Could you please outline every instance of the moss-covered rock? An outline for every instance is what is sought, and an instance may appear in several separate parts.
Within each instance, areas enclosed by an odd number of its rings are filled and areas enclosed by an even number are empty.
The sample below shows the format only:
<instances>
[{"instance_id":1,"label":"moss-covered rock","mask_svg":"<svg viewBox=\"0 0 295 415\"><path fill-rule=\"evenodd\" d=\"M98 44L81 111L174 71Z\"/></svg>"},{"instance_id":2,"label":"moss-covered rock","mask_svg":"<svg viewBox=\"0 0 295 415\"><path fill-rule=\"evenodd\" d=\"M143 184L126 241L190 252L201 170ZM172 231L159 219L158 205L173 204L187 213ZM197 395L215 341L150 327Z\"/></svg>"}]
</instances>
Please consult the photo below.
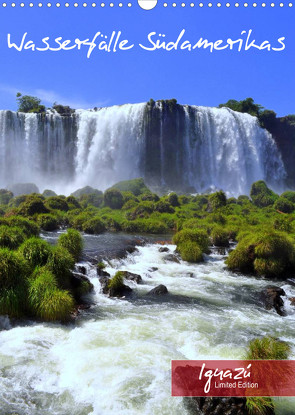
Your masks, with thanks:
<instances>
[{"instance_id":1,"label":"moss-covered rock","mask_svg":"<svg viewBox=\"0 0 295 415\"><path fill-rule=\"evenodd\" d=\"M54 192L55 191L49 189L45 189L42 194L45 198L56 196L58 195Z\"/></svg>"},{"instance_id":2,"label":"moss-covered rock","mask_svg":"<svg viewBox=\"0 0 295 415\"><path fill-rule=\"evenodd\" d=\"M288 272L294 270L295 249L292 241L286 234L273 231L261 231L263 232L251 233L246 234L239 242L236 249L230 253L226 263L230 269L248 273L254 273L258 275L262 275L268 277L274 277L287 278Z\"/></svg>"},{"instance_id":3,"label":"moss-covered rock","mask_svg":"<svg viewBox=\"0 0 295 415\"><path fill-rule=\"evenodd\" d=\"M123 181L121 181L117 183L112 186L113 189L116 189L122 192L130 192L137 196L144 194L150 193L150 189L145 185L143 178L138 178L129 180Z\"/></svg>"},{"instance_id":4,"label":"moss-covered rock","mask_svg":"<svg viewBox=\"0 0 295 415\"><path fill-rule=\"evenodd\" d=\"M82 229L85 233L92 234L98 234L103 233L106 229L104 224L100 217L94 217L83 223L82 228Z\"/></svg>"},{"instance_id":5,"label":"moss-covered rock","mask_svg":"<svg viewBox=\"0 0 295 415\"><path fill-rule=\"evenodd\" d=\"M260 180L252 184L250 194L252 200L255 205L259 207L264 207L273 205L276 200L280 197L276 194L270 189L269 189L264 181Z\"/></svg>"},{"instance_id":6,"label":"moss-covered rock","mask_svg":"<svg viewBox=\"0 0 295 415\"><path fill-rule=\"evenodd\" d=\"M121 209L123 205L124 201L124 199L122 193L118 189L112 188L107 190L106 190L104 194L104 204L112 209Z\"/></svg>"},{"instance_id":7,"label":"moss-covered rock","mask_svg":"<svg viewBox=\"0 0 295 415\"><path fill-rule=\"evenodd\" d=\"M67 201L63 198L59 196L51 196L53 197L48 197L45 202L45 205L48 210L56 210L65 211L65 212L69 210L69 207Z\"/></svg>"},{"instance_id":8,"label":"moss-covered rock","mask_svg":"<svg viewBox=\"0 0 295 415\"><path fill-rule=\"evenodd\" d=\"M38 217L37 222L41 229L45 231L53 231L59 228L59 224L57 219L56 216L55 216L51 214L39 214Z\"/></svg>"},{"instance_id":9,"label":"moss-covered rock","mask_svg":"<svg viewBox=\"0 0 295 415\"><path fill-rule=\"evenodd\" d=\"M13 197L13 193L10 191L6 189L0 189L0 205L7 205L9 202Z\"/></svg>"},{"instance_id":10,"label":"moss-covered rock","mask_svg":"<svg viewBox=\"0 0 295 415\"><path fill-rule=\"evenodd\" d=\"M229 246L229 239L227 230L220 226L216 226L212 229L211 236L213 245L218 246L226 247Z\"/></svg>"},{"instance_id":11,"label":"moss-covered rock","mask_svg":"<svg viewBox=\"0 0 295 415\"><path fill-rule=\"evenodd\" d=\"M288 199L284 197L280 196L275 202L274 205L274 209L284 213L289 213L293 212L295 208L295 204Z\"/></svg>"}]
</instances>

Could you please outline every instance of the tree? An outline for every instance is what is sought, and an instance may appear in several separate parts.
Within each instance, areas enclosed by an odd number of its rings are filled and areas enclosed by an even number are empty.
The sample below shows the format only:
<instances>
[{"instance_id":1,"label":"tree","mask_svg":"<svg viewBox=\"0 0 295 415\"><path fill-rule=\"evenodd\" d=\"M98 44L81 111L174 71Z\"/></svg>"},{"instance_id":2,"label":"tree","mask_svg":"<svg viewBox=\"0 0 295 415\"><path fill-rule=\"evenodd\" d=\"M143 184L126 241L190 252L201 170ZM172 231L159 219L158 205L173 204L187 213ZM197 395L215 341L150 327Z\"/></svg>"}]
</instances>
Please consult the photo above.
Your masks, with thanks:
<instances>
[{"instance_id":1,"label":"tree","mask_svg":"<svg viewBox=\"0 0 295 415\"><path fill-rule=\"evenodd\" d=\"M44 113L45 111L45 106L41 105L41 101L39 98L27 95L22 95L22 94L18 92L16 96L17 97L18 109L19 112L30 113Z\"/></svg>"}]
</instances>

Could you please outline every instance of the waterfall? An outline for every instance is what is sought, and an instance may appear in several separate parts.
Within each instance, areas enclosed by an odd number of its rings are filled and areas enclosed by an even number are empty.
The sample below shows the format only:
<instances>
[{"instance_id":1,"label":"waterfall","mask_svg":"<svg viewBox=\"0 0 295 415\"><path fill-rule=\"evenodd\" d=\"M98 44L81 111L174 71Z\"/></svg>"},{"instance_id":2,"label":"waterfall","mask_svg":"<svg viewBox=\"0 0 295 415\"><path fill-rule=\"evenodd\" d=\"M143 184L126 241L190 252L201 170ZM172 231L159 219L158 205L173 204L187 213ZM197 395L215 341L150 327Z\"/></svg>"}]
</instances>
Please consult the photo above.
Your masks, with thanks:
<instances>
[{"instance_id":1,"label":"waterfall","mask_svg":"<svg viewBox=\"0 0 295 415\"><path fill-rule=\"evenodd\" d=\"M257 119L248 114L237 113L227 108L220 109L197 106L181 106L172 101L160 101L140 104L130 104L92 110L77 110L72 116L61 116L55 112L48 112L44 114L27 114L8 111L0 111L0 188L18 182L34 182L42 189L50 188L60 193L68 193L79 187L89 185L103 190L117 181L143 176L146 183L156 189L160 187L170 190L204 192L216 189L222 189L232 195L249 193L250 186L254 181L263 179L277 191L283 190L286 173L277 145L269 132L259 126Z\"/></svg>"}]
</instances>

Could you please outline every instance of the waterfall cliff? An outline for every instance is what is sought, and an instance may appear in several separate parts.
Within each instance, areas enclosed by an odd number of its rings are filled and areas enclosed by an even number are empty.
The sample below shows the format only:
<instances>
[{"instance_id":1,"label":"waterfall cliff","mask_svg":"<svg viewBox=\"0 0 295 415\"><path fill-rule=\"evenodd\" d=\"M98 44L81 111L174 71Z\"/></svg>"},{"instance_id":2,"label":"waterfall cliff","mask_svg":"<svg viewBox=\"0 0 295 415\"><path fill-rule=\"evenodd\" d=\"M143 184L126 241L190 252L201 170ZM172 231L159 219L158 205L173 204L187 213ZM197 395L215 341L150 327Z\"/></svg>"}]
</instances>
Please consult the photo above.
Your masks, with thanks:
<instances>
[{"instance_id":1,"label":"waterfall cliff","mask_svg":"<svg viewBox=\"0 0 295 415\"><path fill-rule=\"evenodd\" d=\"M221 109L196 106L177 105L175 100L108 107L95 110L78 110L70 116L64 116L51 112L44 114L27 114L8 111L0 111L0 188L15 182L34 182L41 188L51 188L63 193L71 191L80 186L89 185L103 190L117 181L143 176L147 184L155 188L163 187L170 190L203 192L216 188L235 194L248 193L252 182L262 179L276 189L283 190L286 176L285 168L276 144L270 133L260 127L256 118L246 114L238 113L226 108Z\"/></svg>"}]
</instances>

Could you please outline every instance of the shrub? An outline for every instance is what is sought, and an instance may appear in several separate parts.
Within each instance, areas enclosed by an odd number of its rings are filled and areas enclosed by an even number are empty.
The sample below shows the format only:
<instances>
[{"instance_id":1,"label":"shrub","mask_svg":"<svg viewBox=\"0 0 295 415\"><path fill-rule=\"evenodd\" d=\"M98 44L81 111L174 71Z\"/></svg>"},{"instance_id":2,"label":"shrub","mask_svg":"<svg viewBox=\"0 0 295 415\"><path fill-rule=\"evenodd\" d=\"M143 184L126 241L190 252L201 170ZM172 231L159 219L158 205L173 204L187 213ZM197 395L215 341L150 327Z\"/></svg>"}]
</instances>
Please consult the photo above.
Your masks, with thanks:
<instances>
[{"instance_id":1,"label":"shrub","mask_svg":"<svg viewBox=\"0 0 295 415\"><path fill-rule=\"evenodd\" d=\"M173 239L173 243L177 245L177 247L181 245L182 243L187 242L196 242L199 246L202 252L208 253L209 240L208 235L205 230L199 229L183 229L174 235Z\"/></svg>"},{"instance_id":2,"label":"shrub","mask_svg":"<svg viewBox=\"0 0 295 415\"><path fill-rule=\"evenodd\" d=\"M186 242L182 242L177 248L180 254L182 259L185 261L195 263L203 261L202 251L200 247L196 242L188 241Z\"/></svg>"},{"instance_id":3,"label":"shrub","mask_svg":"<svg viewBox=\"0 0 295 415\"><path fill-rule=\"evenodd\" d=\"M295 191L287 191L283 193L282 193L280 197L282 197L289 200L291 202L295 204Z\"/></svg>"},{"instance_id":4,"label":"shrub","mask_svg":"<svg viewBox=\"0 0 295 415\"><path fill-rule=\"evenodd\" d=\"M58 289L54 276L49 270L42 270L36 278L36 279L30 281L29 294L29 300L31 308L36 316L46 321L54 321L58 320L65 321L69 319L71 313L74 309L74 301L71 295L66 291Z\"/></svg>"},{"instance_id":5,"label":"shrub","mask_svg":"<svg viewBox=\"0 0 295 415\"><path fill-rule=\"evenodd\" d=\"M77 199L73 196L71 195L66 198L66 202L68 205L68 207L74 209L81 208L81 206Z\"/></svg>"},{"instance_id":6,"label":"shrub","mask_svg":"<svg viewBox=\"0 0 295 415\"><path fill-rule=\"evenodd\" d=\"M80 198L80 202L85 206L91 205L97 207L101 207L103 202L103 195L102 193L96 194L98 193L93 193L89 194L86 194L81 196Z\"/></svg>"},{"instance_id":7,"label":"shrub","mask_svg":"<svg viewBox=\"0 0 295 415\"><path fill-rule=\"evenodd\" d=\"M246 353L245 360L283 360L287 359L291 349L288 344L272 337L254 338L249 344L248 349ZM250 415L251 414L256 414L260 415L267 414L269 409L273 412L274 406L271 398L259 397L251 397L246 399L246 407Z\"/></svg>"},{"instance_id":8,"label":"shrub","mask_svg":"<svg viewBox=\"0 0 295 415\"><path fill-rule=\"evenodd\" d=\"M15 318L19 317L24 313L26 306L26 291L24 286L20 285L13 288L7 289L0 289L0 315L9 315L9 317Z\"/></svg>"},{"instance_id":9,"label":"shrub","mask_svg":"<svg viewBox=\"0 0 295 415\"><path fill-rule=\"evenodd\" d=\"M45 202L45 206L49 209L51 210L55 210L68 211L69 209L69 207L66 200L63 198L59 196L51 196L53 197L48 197Z\"/></svg>"},{"instance_id":10,"label":"shrub","mask_svg":"<svg viewBox=\"0 0 295 415\"><path fill-rule=\"evenodd\" d=\"M133 179L119 182L112 186L112 189L116 189L122 192L130 192L134 194L136 196L143 194L150 193L150 191L146 185L145 184L143 178L135 178L137 179Z\"/></svg>"},{"instance_id":11,"label":"shrub","mask_svg":"<svg viewBox=\"0 0 295 415\"><path fill-rule=\"evenodd\" d=\"M274 229L280 231L287 232L287 233L291 232L292 228L292 218L288 217L287 218L284 214L283 216L275 219L273 225Z\"/></svg>"},{"instance_id":12,"label":"shrub","mask_svg":"<svg viewBox=\"0 0 295 415\"><path fill-rule=\"evenodd\" d=\"M253 340L249 343L248 350L245 359L248 360L284 360L288 359L288 356L291 350L290 346L285 342L279 340L272 337L264 337L262 338L257 338Z\"/></svg>"},{"instance_id":13,"label":"shrub","mask_svg":"<svg viewBox=\"0 0 295 415\"><path fill-rule=\"evenodd\" d=\"M138 204L132 211L132 212L126 214L126 217L129 219L133 220L139 218L144 218L149 217L149 216L154 210L154 203L149 201L145 201Z\"/></svg>"},{"instance_id":14,"label":"shrub","mask_svg":"<svg viewBox=\"0 0 295 415\"><path fill-rule=\"evenodd\" d=\"M24 284L25 279L28 275L30 271L30 268L25 260L18 252L12 251L7 248L0 248L0 290L7 289L13 289Z\"/></svg>"},{"instance_id":15,"label":"shrub","mask_svg":"<svg viewBox=\"0 0 295 415\"><path fill-rule=\"evenodd\" d=\"M54 191L47 189L45 189L42 194L45 198L51 197L53 196L57 196L57 195Z\"/></svg>"},{"instance_id":16,"label":"shrub","mask_svg":"<svg viewBox=\"0 0 295 415\"><path fill-rule=\"evenodd\" d=\"M246 400L246 404L247 412L251 415L266 415L270 413L274 413L274 405L272 399L267 397L247 397Z\"/></svg>"},{"instance_id":17,"label":"shrub","mask_svg":"<svg viewBox=\"0 0 295 415\"><path fill-rule=\"evenodd\" d=\"M35 196L28 196L24 202L20 204L19 209L20 207L20 214L26 216L32 216L36 214L47 213L48 213L48 209L46 208L42 199L38 196L33 195Z\"/></svg>"},{"instance_id":18,"label":"shrub","mask_svg":"<svg viewBox=\"0 0 295 415\"><path fill-rule=\"evenodd\" d=\"M27 197L26 195L20 195L15 197L10 200L8 206L11 207L19 207L24 201L25 203L25 201Z\"/></svg>"},{"instance_id":19,"label":"shrub","mask_svg":"<svg viewBox=\"0 0 295 415\"><path fill-rule=\"evenodd\" d=\"M175 211L174 209L169 202L163 200L159 200L155 205L155 209L157 212L164 213L174 213Z\"/></svg>"},{"instance_id":20,"label":"shrub","mask_svg":"<svg viewBox=\"0 0 295 415\"><path fill-rule=\"evenodd\" d=\"M215 246L223 246L225 247L229 246L228 236L228 232L221 227L219 226L217 226L213 228L211 234L212 241Z\"/></svg>"},{"instance_id":21,"label":"shrub","mask_svg":"<svg viewBox=\"0 0 295 415\"><path fill-rule=\"evenodd\" d=\"M50 214L40 214L42 215L38 215L38 217L37 222L41 229L45 231L53 231L57 229L58 229L58 221L56 217L54 215Z\"/></svg>"},{"instance_id":22,"label":"shrub","mask_svg":"<svg viewBox=\"0 0 295 415\"><path fill-rule=\"evenodd\" d=\"M273 231L262 231L259 232L247 234L241 239L239 234L239 242L236 249L230 253L226 263L230 269L237 270L244 272L254 272L259 275L263 275L267 277L282 277L288 269L293 269L295 252L293 243L286 234L280 233Z\"/></svg>"},{"instance_id":23,"label":"shrub","mask_svg":"<svg viewBox=\"0 0 295 415\"><path fill-rule=\"evenodd\" d=\"M45 241L37 237L33 237L27 240L19 247L20 251L23 256L29 263L32 267L41 266L45 265L50 254L51 250L51 246Z\"/></svg>"},{"instance_id":24,"label":"shrub","mask_svg":"<svg viewBox=\"0 0 295 415\"><path fill-rule=\"evenodd\" d=\"M123 205L123 197L122 193L118 190L113 188L106 190L104 194L104 204L112 209L121 209L121 208Z\"/></svg>"},{"instance_id":25,"label":"shrub","mask_svg":"<svg viewBox=\"0 0 295 415\"><path fill-rule=\"evenodd\" d=\"M175 193L170 193L168 196L168 202L171 206L176 207L180 205L178 198L178 195Z\"/></svg>"},{"instance_id":26,"label":"shrub","mask_svg":"<svg viewBox=\"0 0 295 415\"><path fill-rule=\"evenodd\" d=\"M81 196L86 195L93 194L100 195L104 194L99 190L95 189L89 186L88 186L81 188L76 190L76 191L71 194L71 196L73 196L77 198L81 198Z\"/></svg>"},{"instance_id":27,"label":"shrub","mask_svg":"<svg viewBox=\"0 0 295 415\"><path fill-rule=\"evenodd\" d=\"M259 207L264 207L273 205L276 200L278 199L278 195L277 195L270 189L269 189L264 181L260 180L252 184L252 185L250 193L251 198L254 204Z\"/></svg>"},{"instance_id":28,"label":"shrub","mask_svg":"<svg viewBox=\"0 0 295 415\"><path fill-rule=\"evenodd\" d=\"M140 200L145 201L158 202L160 199L158 195L153 193L145 193L140 196Z\"/></svg>"},{"instance_id":29,"label":"shrub","mask_svg":"<svg viewBox=\"0 0 295 415\"><path fill-rule=\"evenodd\" d=\"M104 224L100 218L98 217L94 217L83 223L82 228L85 233L92 234L98 234L103 233L106 229Z\"/></svg>"},{"instance_id":30,"label":"shrub","mask_svg":"<svg viewBox=\"0 0 295 415\"><path fill-rule=\"evenodd\" d=\"M123 206L122 209L123 210L129 210L135 208L137 206L137 202L135 200L129 199L131 200L126 201Z\"/></svg>"},{"instance_id":31,"label":"shrub","mask_svg":"<svg viewBox=\"0 0 295 415\"><path fill-rule=\"evenodd\" d=\"M15 249L19 247L24 241L25 239L25 235L21 228L15 227L4 226L0 226L0 247L6 247L11 249Z\"/></svg>"},{"instance_id":32,"label":"shrub","mask_svg":"<svg viewBox=\"0 0 295 415\"><path fill-rule=\"evenodd\" d=\"M25 218L23 218L19 216L15 217L15 216L7 219L6 222L9 226L21 228L24 233L27 237L36 236L40 235L39 234L39 226L34 222Z\"/></svg>"},{"instance_id":33,"label":"shrub","mask_svg":"<svg viewBox=\"0 0 295 415\"><path fill-rule=\"evenodd\" d=\"M208 211L215 211L215 210L224 206L225 206L227 201L225 193L223 191L219 191L209 195L208 200Z\"/></svg>"},{"instance_id":34,"label":"shrub","mask_svg":"<svg viewBox=\"0 0 295 415\"><path fill-rule=\"evenodd\" d=\"M295 205L295 204L286 198L284 197L280 197L275 201L274 205L274 209L284 213L290 213L294 211Z\"/></svg>"},{"instance_id":35,"label":"shrub","mask_svg":"<svg viewBox=\"0 0 295 415\"><path fill-rule=\"evenodd\" d=\"M6 189L0 189L0 204L7 205L9 202L13 197L13 193L10 191Z\"/></svg>"},{"instance_id":36,"label":"shrub","mask_svg":"<svg viewBox=\"0 0 295 415\"><path fill-rule=\"evenodd\" d=\"M71 271L74 268L75 262L73 257L67 249L60 246L57 246L52 249L47 261L46 268L53 273L62 287L69 287L70 283Z\"/></svg>"},{"instance_id":37,"label":"shrub","mask_svg":"<svg viewBox=\"0 0 295 415\"><path fill-rule=\"evenodd\" d=\"M81 234L76 230L72 229L68 229L67 232L61 235L60 236L58 240L58 246L59 246L68 250L75 260L76 262L80 257L82 252L83 246L83 240Z\"/></svg>"}]
</instances>

